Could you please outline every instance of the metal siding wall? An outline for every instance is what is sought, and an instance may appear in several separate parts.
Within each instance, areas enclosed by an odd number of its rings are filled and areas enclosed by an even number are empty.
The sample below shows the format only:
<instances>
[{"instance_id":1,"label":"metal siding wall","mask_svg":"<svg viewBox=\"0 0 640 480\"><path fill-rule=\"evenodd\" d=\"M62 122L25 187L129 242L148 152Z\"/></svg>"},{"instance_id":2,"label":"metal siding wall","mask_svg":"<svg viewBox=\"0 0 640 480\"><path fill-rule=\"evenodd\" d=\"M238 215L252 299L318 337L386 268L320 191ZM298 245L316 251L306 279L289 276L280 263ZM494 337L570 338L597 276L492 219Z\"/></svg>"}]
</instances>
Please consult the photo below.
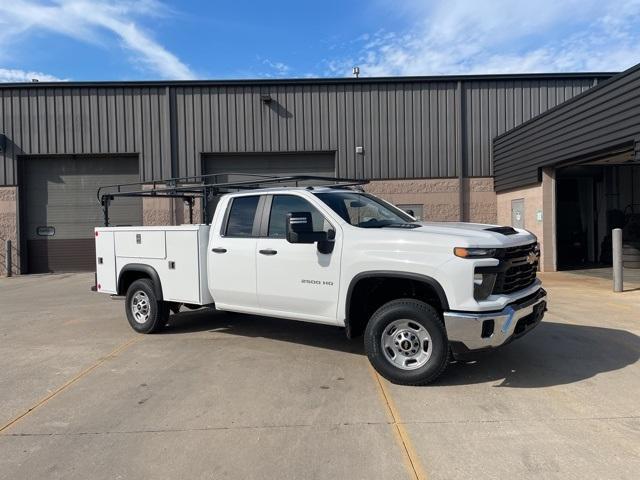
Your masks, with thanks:
<instances>
[{"instance_id":1,"label":"metal siding wall","mask_svg":"<svg viewBox=\"0 0 640 480\"><path fill-rule=\"evenodd\" d=\"M467 158L465 166L465 176L490 176L494 175L491 154L492 139L555 106L593 86L593 80L583 79L559 80L536 80L483 81L469 81L463 88L466 107L466 134Z\"/></svg>"},{"instance_id":2,"label":"metal siding wall","mask_svg":"<svg viewBox=\"0 0 640 480\"><path fill-rule=\"evenodd\" d=\"M336 151L336 174L377 179L394 178L440 178L457 176L463 149L465 153L464 176L492 176L491 139L591 86L593 79L551 79L461 80L461 90L454 80L402 82L255 85L135 86L30 86L19 88L0 88L0 131L7 136L6 151L0 153L0 184L15 184L17 180L15 157L21 154L106 154L139 153L141 178L145 181L166 177L202 174L202 153L247 152L293 152ZM259 96L269 94L273 101L264 105ZM356 146L364 146L364 155L355 154Z\"/></svg>"},{"instance_id":3,"label":"metal siding wall","mask_svg":"<svg viewBox=\"0 0 640 480\"><path fill-rule=\"evenodd\" d=\"M378 178L409 178L422 176L433 170L433 176L456 176L457 142L455 123L455 82L434 85L424 84L287 85L270 87L206 87L196 90L186 87L176 87L177 145L177 176L201 174L201 153L248 152L292 152L337 151L337 175ZM428 142L424 142L424 126L430 123L425 116L432 116L434 152L429 152ZM434 110L423 107L425 93L431 93ZM267 105L260 100L260 94L272 96L272 102ZM355 153L356 146L364 146L365 155ZM438 163L434 168L430 166L431 161Z\"/></svg>"},{"instance_id":4,"label":"metal siding wall","mask_svg":"<svg viewBox=\"0 0 640 480\"><path fill-rule=\"evenodd\" d=\"M510 132L494 141L495 168L496 172L495 186L498 191L518 187L537 182L539 169L567 161L600 154L607 149L632 146L640 137L640 67L634 67L603 85L599 88ZM590 83L583 81L574 85L558 84L555 89L555 101L558 102L568 94L574 95L589 88ZM551 91L547 97L551 105L554 95Z\"/></svg>"},{"instance_id":5,"label":"metal siding wall","mask_svg":"<svg viewBox=\"0 0 640 480\"><path fill-rule=\"evenodd\" d=\"M169 139L162 133L166 131L166 110L164 98L165 90L161 88L106 88L84 87L65 88L61 87L0 89L0 130L7 138L6 150L0 153L0 185L17 184L16 156L20 155L57 154L114 154L139 153L141 160L141 178L148 180L170 174L170 168L163 168L163 164L170 164Z\"/></svg>"}]
</instances>

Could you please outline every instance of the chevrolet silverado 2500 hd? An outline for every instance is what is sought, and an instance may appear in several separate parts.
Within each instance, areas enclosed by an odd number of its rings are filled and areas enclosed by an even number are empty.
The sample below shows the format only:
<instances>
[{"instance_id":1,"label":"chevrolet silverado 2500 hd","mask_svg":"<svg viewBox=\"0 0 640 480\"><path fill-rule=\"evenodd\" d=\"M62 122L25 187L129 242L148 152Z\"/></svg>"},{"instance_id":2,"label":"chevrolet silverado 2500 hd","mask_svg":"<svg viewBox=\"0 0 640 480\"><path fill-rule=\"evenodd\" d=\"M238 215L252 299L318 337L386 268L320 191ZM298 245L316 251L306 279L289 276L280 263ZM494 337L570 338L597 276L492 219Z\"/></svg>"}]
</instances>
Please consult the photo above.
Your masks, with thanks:
<instances>
[{"instance_id":1,"label":"chevrolet silverado 2500 hd","mask_svg":"<svg viewBox=\"0 0 640 480\"><path fill-rule=\"evenodd\" d=\"M528 332L540 322L546 309L546 294L536 276L539 253L535 236L524 230L481 224L420 222L387 202L349 186L318 186L262 188L221 195L210 224L142 227L107 227L95 229L97 265L96 287L99 292L126 296L125 306L128 322L139 333L151 333L166 325L169 313L181 307L214 306L217 310L237 312L327 324L345 328L350 337L364 334L366 353L376 371L395 383L414 385L430 383L443 372L450 359L500 346Z\"/></svg>"}]
</instances>

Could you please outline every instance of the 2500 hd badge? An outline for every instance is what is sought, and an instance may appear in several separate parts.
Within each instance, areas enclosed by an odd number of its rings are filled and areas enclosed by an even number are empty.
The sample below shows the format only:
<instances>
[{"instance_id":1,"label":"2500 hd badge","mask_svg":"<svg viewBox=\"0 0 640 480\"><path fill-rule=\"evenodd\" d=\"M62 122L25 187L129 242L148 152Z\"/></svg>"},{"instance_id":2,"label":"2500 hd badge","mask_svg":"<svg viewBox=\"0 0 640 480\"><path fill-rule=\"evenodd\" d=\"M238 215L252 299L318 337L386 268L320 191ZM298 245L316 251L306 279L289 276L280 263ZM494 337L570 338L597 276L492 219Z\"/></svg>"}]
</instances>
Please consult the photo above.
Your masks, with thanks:
<instances>
[{"instance_id":1,"label":"2500 hd badge","mask_svg":"<svg viewBox=\"0 0 640 480\"><path fill-rule=\"evenodd\" d=\"M306 284L318 285L333 286L334 282L329 281L311 280L307 279L303 279L302 278L301 283Z\"/></svg>"}]
</instances>

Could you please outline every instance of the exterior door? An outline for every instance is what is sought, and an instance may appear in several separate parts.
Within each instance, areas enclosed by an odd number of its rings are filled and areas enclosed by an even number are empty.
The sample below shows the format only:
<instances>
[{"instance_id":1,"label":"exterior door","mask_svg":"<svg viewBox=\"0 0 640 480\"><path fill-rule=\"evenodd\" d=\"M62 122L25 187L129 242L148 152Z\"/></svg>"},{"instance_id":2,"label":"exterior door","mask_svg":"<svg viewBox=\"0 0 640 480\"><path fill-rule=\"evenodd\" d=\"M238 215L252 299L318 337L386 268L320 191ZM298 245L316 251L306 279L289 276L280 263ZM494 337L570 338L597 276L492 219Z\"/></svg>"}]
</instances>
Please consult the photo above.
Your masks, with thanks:
<instances>
[{"instance_id":1,"label":"exterior door","mask_svg":"<svg viewBox=\"0 0 640 480\"><path fill-rule=\"evenodd\" d=\"M342 242L341 231L326 220L324 216L308 201L301 196L291 195L275 195L265 205L264 214L268 216L268 224L263 220L263 236L257 240L257 279L258 301L261 308L270 311L275 315L300 319L334 322L336 318ZM311 213L315 231L336 230L336 235L333 252L326 254L318 252L317 244L291 244L286 239L286 214L290 212L301 212L306 211Z\"/></svg>"},{"instance_id":2,"label":"exterior door","mask_svg":"<svg viewBox=\"0 0 640 480\"><path fill-rule=\"evenodd\" d=\"M264 199L257 195L234 197L227 207L220 231L212 232L208 248L208 272L209 286L216 305L222 308L234 306L256 308L258 304L256 292L256 254L258 225L258 207Z\"/></svg>"},{"instance_id":3,"label":"exterior door","mask_svg":"<svg viewBox=\"0 0 640 480\"><path fill-rule=\"evenodd\" d=\"M523 229L525 228L525 206L524 199L516 199L511 201L511 208L512 220L511 225L516 228Z\"/></svg>"}]
</instances>

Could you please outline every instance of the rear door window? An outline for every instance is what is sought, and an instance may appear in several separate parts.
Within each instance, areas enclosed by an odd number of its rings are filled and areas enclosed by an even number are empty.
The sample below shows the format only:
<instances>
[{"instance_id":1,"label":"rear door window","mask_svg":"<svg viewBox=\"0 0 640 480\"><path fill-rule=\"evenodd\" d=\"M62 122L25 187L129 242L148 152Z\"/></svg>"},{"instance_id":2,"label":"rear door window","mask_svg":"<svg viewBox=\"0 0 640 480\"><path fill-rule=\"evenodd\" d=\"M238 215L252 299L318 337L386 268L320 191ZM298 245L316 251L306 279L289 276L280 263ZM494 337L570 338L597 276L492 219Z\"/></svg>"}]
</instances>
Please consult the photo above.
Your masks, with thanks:
<instances>
[{"instance_id":1,"label":"rear door window","mask_svg":"<svg viewBox=\"0 0 640 480\"><path fill-rule=\"evenodd\" d=\"M228 215L226 226L225 236L232 237L252 237L255 217L260 196L245 196L243 197L237 197L233 199Z\"/></svg>"}]
</instances>

